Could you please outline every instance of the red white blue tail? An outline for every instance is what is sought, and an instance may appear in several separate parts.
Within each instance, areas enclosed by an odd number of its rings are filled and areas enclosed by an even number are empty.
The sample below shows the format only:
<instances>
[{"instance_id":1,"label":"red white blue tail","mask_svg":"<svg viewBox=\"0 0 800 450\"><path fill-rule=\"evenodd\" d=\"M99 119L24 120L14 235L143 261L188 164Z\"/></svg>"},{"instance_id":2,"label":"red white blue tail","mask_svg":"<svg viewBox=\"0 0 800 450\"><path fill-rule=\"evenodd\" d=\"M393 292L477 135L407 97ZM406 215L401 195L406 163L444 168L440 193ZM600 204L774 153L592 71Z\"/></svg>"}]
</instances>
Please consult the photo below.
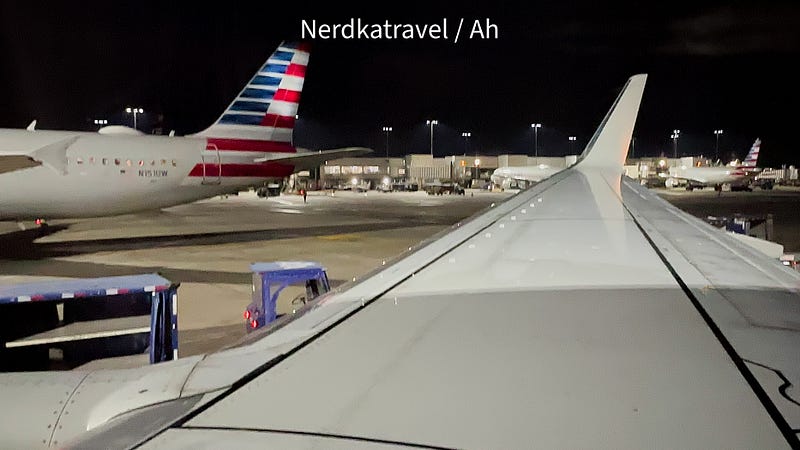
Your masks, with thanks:
<instances>
[{"instance_id":1,"label":"red white blue tail","mask_svg":"<svg viewBox=\"0 0 800 450\"><path fill-rule=\"evenodd\" d=\"M208 146L222 151L279 152L295 152L292 142L292 135L309 57L308 48L306 44L283 42L258 71L215 123L197 135L208 139Z\"/></svg>"},{"instance_id":2,"label":"red white blue tail","mask_svg":"<svg viewBox=\"0 0 800 450\"><path fill-rule=\"evenodd\" d=\"M757 138L753 144L746 157L743 162L736 166L733 174L742 176L752 174L758 172L757 164L760 148L761 141Z\"/></svg>"},{"instance_id":3,"label":"red white blue tail","mask_svg":"<svg viewBox=\"0 0 800 450\"><path fill-rule=\"evenodd\" d=\"M757 167L757 163L760 150L761 141L757 138L753 144L745 159L740 167L749 168L753 168Z\"/></svg>"}]
</instances>

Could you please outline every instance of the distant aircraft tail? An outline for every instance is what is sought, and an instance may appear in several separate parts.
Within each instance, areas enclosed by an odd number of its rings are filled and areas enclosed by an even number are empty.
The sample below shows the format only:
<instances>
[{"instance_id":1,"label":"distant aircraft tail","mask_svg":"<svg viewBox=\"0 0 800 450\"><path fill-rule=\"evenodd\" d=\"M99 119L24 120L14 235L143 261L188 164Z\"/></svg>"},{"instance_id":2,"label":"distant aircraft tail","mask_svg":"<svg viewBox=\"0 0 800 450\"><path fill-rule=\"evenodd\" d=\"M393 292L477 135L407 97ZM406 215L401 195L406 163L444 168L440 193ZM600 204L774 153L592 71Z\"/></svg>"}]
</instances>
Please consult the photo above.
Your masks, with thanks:
<instances>
[{"instance_id":1,"label":"distant aircraft tail","mask_svg":"<svg viewBox=\"0 0 800 450\"><path fill-rule=\"evenodd\" d=\"M282 42L277 49L257 72L214 124L195 136L207 138L209 147L214 147L219 150L234 150L260 152L295 152L292 142L292 135L309 57L308 45L303 43Z\"/></svg>"},{"instance_id":2,"label":"distant aircraft tail","mask_svg":"<svg viewBox=\"0 0 800 450\"><path fill-rule=\"evenodd\" d=\"M759 155L761 142L760 139L757 138L753 144L745 159L740 167L747 168L753 168L757 167L757 163Z\"/></svg>"}]
</instances>

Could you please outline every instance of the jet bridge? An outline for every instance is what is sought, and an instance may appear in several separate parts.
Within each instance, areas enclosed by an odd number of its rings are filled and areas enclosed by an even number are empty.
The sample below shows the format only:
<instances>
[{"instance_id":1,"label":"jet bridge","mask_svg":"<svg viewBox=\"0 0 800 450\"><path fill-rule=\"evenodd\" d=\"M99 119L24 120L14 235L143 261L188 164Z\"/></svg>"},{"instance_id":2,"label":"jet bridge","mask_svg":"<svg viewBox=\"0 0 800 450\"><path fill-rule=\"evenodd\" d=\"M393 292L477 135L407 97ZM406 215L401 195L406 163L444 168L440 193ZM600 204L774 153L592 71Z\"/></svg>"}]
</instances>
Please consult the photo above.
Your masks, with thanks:
<instances>
[{"instance_id":1,"label":"jet bridge","mask_svg":"<svg viewBox=\"0 0 800 450\"><path fill-rule=\"evenodd\" d=\"M178 344L177 315L177 290L179 285L156 274L72 280L60 280L0 286L0 371L55 369L68 369L93 360L120 356L139 355L153 363L177 359Z\"/></svg>"}]
</instances>

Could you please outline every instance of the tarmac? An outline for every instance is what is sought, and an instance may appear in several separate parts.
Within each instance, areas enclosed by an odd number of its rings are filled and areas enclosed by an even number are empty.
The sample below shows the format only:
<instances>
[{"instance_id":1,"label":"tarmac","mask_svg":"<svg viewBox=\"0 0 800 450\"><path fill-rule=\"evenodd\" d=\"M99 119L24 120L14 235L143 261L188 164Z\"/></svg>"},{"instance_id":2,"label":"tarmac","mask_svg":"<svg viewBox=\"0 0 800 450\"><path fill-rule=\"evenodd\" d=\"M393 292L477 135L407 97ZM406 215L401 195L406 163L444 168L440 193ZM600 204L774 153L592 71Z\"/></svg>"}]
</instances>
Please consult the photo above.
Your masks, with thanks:
<instances>
[{"instance_id":1,"label":"tarmac","mask_svg":"<svg viewBox=\"0 0 800 450\"><path fill-rule=\"evenodd\" d=\"M328 192L311 192L305 204L298 194L261 199L249 191L225 198L218 197L155 212L91 219L50 221L48 227L22 231L14 224L5 224L0 236L0 283L5 284L45 279L117 276L157 272L171 281L180 283L178 308L179 350L181 356L210 352L234 343L246 335L246 326L242 314L251 300L252 276L248 266L254 262L307 260L322 263L333 287L365 274L453 224L505 198L511 194L473 191L464 196L453 195L431 196L423 192L361 193L338 191L333 195ZM279 302L278 314L290 312L291 306L285 299Z\"/></svg>"},{"instance_id":2,"label":"tarmac","mask_svg":"<svg viewBox=\"0 0 800 450\"><path fill-rule=\"evenodd\" d=\"M316 261L326 267L329 280L334 287L360 277L461 220L507 198L513 194L469 190L465 196L452 195L430 196L423 192L325 192L310 192L306 204L298 194L263 199L250 192L224 198L218 197L160 211L105 218L51 221L48 227L20 230L16 224L0 223L0 285L42 279L116 276L157 272L179 284L179 351L182 356L211 352L235 343L247 334L242 313L251 300L252 276L248 266L254 262L303 260ZM791 189L765 191L716 193L712 190L693 191L656 189L662 198L698 217L734 215L773 215L775 240L784 245L787 252L800 251L800 191ZM278 313L291 312L291 294L288 300L280 300Z\"/></svg>"}]
</instances>

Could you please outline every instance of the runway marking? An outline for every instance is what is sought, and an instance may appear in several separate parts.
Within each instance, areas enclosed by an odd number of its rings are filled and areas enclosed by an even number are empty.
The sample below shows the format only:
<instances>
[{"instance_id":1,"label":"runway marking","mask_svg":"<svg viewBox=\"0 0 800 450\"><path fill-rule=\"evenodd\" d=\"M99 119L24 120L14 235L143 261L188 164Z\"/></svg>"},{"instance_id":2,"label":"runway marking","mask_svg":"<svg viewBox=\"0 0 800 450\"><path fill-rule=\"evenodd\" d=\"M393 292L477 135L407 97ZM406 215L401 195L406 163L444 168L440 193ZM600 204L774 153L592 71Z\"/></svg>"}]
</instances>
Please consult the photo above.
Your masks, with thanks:
<instances>
[{"instance_id":1,"label":"runway marking","mask_svg":"<svg viewBox=\"0 0 800 450\"><path fill-rule=\"evenodd\" d=\"M271 198L271 200L277 203L284 205L290 206L294 206L294 203L291 202L286 200L282 200L278 198Z\"/></svg>"},{"instance_id":2,"label":"runway marking","mask_svg":"<svg viewBox=\"0 0 800 450\"><path fill-rule=\"evenodd\" d=\"M302 211L298 210L289 209L283 208L274 208L276 209L271 209L271 211L276 212L294 214L302 214Z\"/></svg>"},{"instance_id":3,"label":"runway marking","mask_svg":"<svg viewBox=\"0 0 800 450\"><path fill-rule=\"evenodd\" d=\"M358 240L360 236L353 234L337 234L333 235L323 236L318 236L319 239L334 241L347 241L349 242Z\"/></svg>"}]
</instances>

